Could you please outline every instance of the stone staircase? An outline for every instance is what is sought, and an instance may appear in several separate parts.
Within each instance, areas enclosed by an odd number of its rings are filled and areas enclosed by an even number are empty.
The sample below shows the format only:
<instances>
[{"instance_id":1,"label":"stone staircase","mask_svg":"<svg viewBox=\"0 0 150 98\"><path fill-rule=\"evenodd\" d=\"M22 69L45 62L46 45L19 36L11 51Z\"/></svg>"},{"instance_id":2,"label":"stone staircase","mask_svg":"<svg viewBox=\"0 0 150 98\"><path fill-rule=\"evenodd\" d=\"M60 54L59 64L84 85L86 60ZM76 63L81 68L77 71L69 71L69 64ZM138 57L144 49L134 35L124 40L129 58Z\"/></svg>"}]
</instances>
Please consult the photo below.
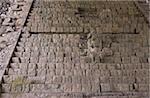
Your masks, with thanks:
<instances>
[{"instance_id":1,"label":"stone staircase","mask_svg":"<svg viewBox=\"0 0 150 98\"><path fill-rule=\"evenodd\" d=\"M24 98L25 96L29 98L63 98L106 98L127 98L135 98L137 97L142 98L146 98L149 84L148 81L149 65L147 60L147 52L148 48L146 47L147 43L143 37L142 42L137 41L135 40L141 36L135 34L116 35L110 35L115 37L118 43L117 43L107 36L109 35L102 34L98 34L97 38L99 43L100 41L107 42L112 41L109 48L113 50L113 55L104 57L102 61L99 59L92 59L89 54L84 55L80 55L83 53L79 47L82 36L81 34L29 34L23 33L20 38L10 62L8 67L5 72L1 85L2 98L7 98L7 96L12 96ZM106 42L101 44L98 47L101 49L103 46L107 46ZM132 46L125 44L129 41ZM116 60L112 58L119 58L123 60ZM144 61L139 59L144 57ZM128 59L124 60L125 57L128 57ZM128 51L127 53L122 52L124 51ZM82 46L81 48L87 49ZM132 40L130 39L132 35ZM102 40L100 40L102 36Z\"/></svg>"},{"instance_id":2,"label":"stone staircase","mask_svg":"<svg viewBox=\"0 0 150 98\"><path fill-rule=\"evenodd\" d=\"M62 34L57 34L35 33L37 34L22 33L20 37L8 67L6 68L5 73L2 78L1 87L1 93L0 98L148 98L149 84L149 71L148 54L147 25L142 18L138 18L140 23L144 22L139 29L140 33L138 34L115 33L115 34L110 33L108 34L102 34L102 32L85 34L79 33L68 33L73 31L71 30L67 31L67 34L64 30ZM113 5L114 7L114 2L111 2ZM141 30L142 26L144 28ZM128 14L132 14L131 12Z\"/></svg>"},{"instance_id":3,"label":"stone staircase","mask_svg":"<svg viewBox=\"0 0 150 98\"><path fill-rule=\"evenodd\" d=\"M149 4L149 0L142 0L144 1L140 1L136 2L137 5L143 14L147 19L150 23L149 13L150 11Z\"/></svg>"},{"instance_id":4,"label":"stone staircase","mask_svg":"<svg viewBox=\"0 0 150 98\"><path fill-rule=\"evenodd\" d=\"M60 70L59 67L65 66L68 64L56 64L54 67L54 64L48 64L44 67L48 67L46 68L40 68L40 70L38 66L33 63L11 63L10 67L3 77L2 90L1 88L2 94L2 98L24 98L25 96L28 98L129 98L149 98L145 96L147 96L148 86L149 86L148 79L148 74L149 70L148 67L148 63L138 64L103 64L101 63L93 65L94 64L85 64L83 68L79 68L77 71L75 67L71 70L70 71L68 67ZM29 68L28 71L25 71L26 67ZM41 63L40 67L45 65ZM78 96L81 95L81 97ZM12 97L15 96L17 97Z\"/></svg>"}]
</instances>

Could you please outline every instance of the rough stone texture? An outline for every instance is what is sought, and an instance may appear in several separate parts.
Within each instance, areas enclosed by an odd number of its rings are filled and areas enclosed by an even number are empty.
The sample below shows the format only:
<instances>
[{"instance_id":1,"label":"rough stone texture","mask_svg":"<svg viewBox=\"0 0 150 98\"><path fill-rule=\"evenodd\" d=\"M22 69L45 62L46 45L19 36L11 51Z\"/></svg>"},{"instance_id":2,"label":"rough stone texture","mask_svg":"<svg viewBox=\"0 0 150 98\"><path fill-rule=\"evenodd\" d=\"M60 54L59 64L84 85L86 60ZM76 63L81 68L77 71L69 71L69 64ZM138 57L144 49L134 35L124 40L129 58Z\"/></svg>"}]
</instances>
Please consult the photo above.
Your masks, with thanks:
<instances>
[{"instance_id":1,"label":"rough stone texture","mask_svg":"<svg viewBox=\"0 0 150 98\"><path fill-rule=\"evenodd\" d=\"M4 4L3 1L3 0L0 2L3 4L1 5L7 7L7 9L6 13L2 13L0 17L1 20L2 18L2 26L0 26L2 29L0 36L0 47L1 45L0 54L0 82L2 82L2 77L7 69L9 63L14 50L16 45L17 45L17 42L19 37L21 33L22 27L22 25L17 25L16 22L17 20L23 18L21 17L17 17L18 13L19 15L21 11L12 11L11 7L14 5L22 6L18 8L24 8L22 9L26 8L27 13L28 13L27 9L29 10L30 8L31 3L30 2L22 1L23 5L17 4L18 1L14 0L9 0L8 4L7 2L6 4L7 0L4 0ZM15 61L19 61L20 60L16 57L12 59ZM24 14L24 18L25 17L28 15L26 14ZM16 69L15 72L18 72ZM9 6L5 6L5 4L7 5ZM23 12L26 10L22 10ZM3 7L1 8L4 9ZM28 6L29 8L27 8ZM22 24L24 24L23 22Z\"/></svg>"},{"instance_id":2,"label":"rough stone texture","mask_svg":"<svg viewBox=\"0 0 150 98\"><path fill-rule=\"evenodd\" d=\"M15 98L13 97L18 98L84 98L86 97L84 95L80 94L69 95L61 94L53 95L55 94L45 94L41 93L43 94L39 93L33 93L35 94L31 93L26 93L22 94L2 94L1 97L4 98ZM121 95L116 96L116 95L113 96L109 95L111 96L104 95L100 96L91 96L93 97L89 96L85 98L147 98L149 98L145 96L133 95L126 96L126 95L121 96Z\"/></svg>"},{"instance_id":3,"label":"rough stone texture","mask_svg":"<svg viewBox=\"0 0 150 98\"><path fill-rule=\"evenodd\" d=\"M149 84L149 73L148 50L149 46L148 41L148 25L143 18L141 14L134 5L134 2L118 2L105 1L85 2L79 1L81 2L44 2L40 1L34 3L32 11L27 24L27 28L22 29L22 33L17 43L9 64L2 79L1 88L2 93L0 97L5 98L74 98L148 98ZM114 22L119 24L114 24L112 28L109 28L109 23L112 22L104 18L103 21L108 22L106 29L105 26L107 25L101 25L101 28L94 28L100 25L93 21L90 26L86 28L86 18L95 17L94 9L98 7L99 4L104 4L100 10L110 8L113 15L118 15L115 17L111 17L116 20ZM58 23L59 19L64 15L64 19L68 14L74 16L74 8L77 8L81 16L85 17L85 21L79 20L76 21L79 22L79 27L73 27L70 23L74 22L72 17L67 16L67 21L71 21L68 23ZM44 27L40 20L41 19L33 19L33 17L37 18L39 14L44 15L52 14L52 18L49 22L53 21L51 25L45 25ZM122 18L117 17L124 17L127 23L123 27L125 30L125 32L120 32L121 27L117 27L121 25ZM20 11L22 10L15 5L13 7L13 11ZM130 29L136 28L139 33L133 32ZM29 27L31 27L32 34L29 34ZM120 6L123 12L115 10L113 9L120 9ZM47 9L43 9L40 5L44 5ZM124 9L127 5L130 10ZM53 33L46 34L47 30ZM6 22L10 22L10 19L6 19ZM38 14L34 13L39 10ZM95 7L92 5L96 3ZM20 17L21 13L17 15ZM67 3L67 6L63 5ZM131 23L133 25L127 25ZM3 47L3 43L0 46ZM99 14L98 10L96 13ZM52 10L49 14L48 12ZM95 21L97 20L91 18ZM81 6L81 8L77 7Z\"/></svg>"},{"instance_id":4,"label":"rough stone texture","mask_svg":"<svg viewBox=\"0 0 150 98\"><path fill-rule=\"evenodd\" d=\"M128 59L133 62L122 61L122 62L118 61L114 62L115 58L110 56L108 61L107 57L101 62L94 61L96 60L90 62L85 60L85 56L80 55L80 48L78 47L80 39L80 35L78 34L75 35L71 34L70 35L66 34L55 34L51 35L37 34L33 34L27 38L21 37L27 40L24 42L20 41L21 47L19 44L15 52L23 55L15 55L12 58L12 62L9 69L7 75L13 77L12 80L5 77L3 81L9 81L3 83L11 83L13 86L13 83L18 85L19 84L14 82L18 81L20 85L29 84L29 92L68 92L89 93L112 92L132 92L137 91L141 92L145 92L149 89L145 87L148 86L148 73L149 71L148 66L148 62L142 62L135 60L140 57L130 54L124 54L120 51L119 57L123 58L130 57ZM124 46L127 49L132 49L133 46L127 47ZM13 92L14 88L11 88L10 92ZM110 51L106 49L105 51L108 51L108 55ZM20 90L17 92L25 92ZM132 45L136 44L134 41ZM146 51L140 51L143 53ZM126 39L127 41L130 39ZM123 45L123 41L121 45ZM132 37L135 39L137 38ZM121 35L124 36L126 35ZM21 77L21 82L20 80Z\"/></svg>"},{"instance_id":5,"label":"rough stone texture","mask_svg":"<svg viewBox=\"0 0 150 98\"><path fill-rule=\"evenodd\" d=\"M147 21L148 22L150 23L149 12L150 12L149 7L149 5L150 1L148 0L144 0L142 1L136 1L136 3L135 1L136 5L143 14Z\"/></svg>"},{"instance_id":6,"label":"rough stone texture","mask_svg":"<svg viewBox=\"0 0 150 98\"><path fill-rule=\"evenodd\" d=\"M122 32L127 33L135 33L140 32L138 28L140 28L140 21L143 21L144 19L141 15L141 13L137 10L135 5L133 1L128 2L124 2L118 1L119 2L111 1L90 1L90 3L85 1L79 1L81 2L75 1L70 1L66 2L60 1L54 1L48 2L41 0L40 2L40 0L35 3L33 7L34 9L32 10L33 12L29 18L28 28L29 27L31 32L35 32L35 33L39 32L43 32L62 33L62 32L69 33L81 33L76 29L80 28L84 29L83 33L84 31L86 33L94 30L96 32L101 33L99 32L108 33L118 33ZM66 28L70 30L70 32L66 31Z\"/></svg>"}]
</instances>

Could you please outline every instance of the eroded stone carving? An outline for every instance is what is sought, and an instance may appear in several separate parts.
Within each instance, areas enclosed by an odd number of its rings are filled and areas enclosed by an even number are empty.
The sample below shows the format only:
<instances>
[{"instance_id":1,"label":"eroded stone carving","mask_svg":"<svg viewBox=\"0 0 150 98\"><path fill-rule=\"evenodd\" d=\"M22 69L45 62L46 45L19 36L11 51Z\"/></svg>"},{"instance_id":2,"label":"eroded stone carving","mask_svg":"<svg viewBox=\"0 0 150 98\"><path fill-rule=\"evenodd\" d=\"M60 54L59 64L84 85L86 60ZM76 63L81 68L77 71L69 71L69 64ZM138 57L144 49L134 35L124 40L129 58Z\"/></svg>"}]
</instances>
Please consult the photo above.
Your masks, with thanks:
<instances>
[{"instance_id":1,"label":"eroded stone carving","mask_svg":"<svg viewBox=\"0 0 150 98\"><path fill-rule=\"evenodd\" d=\"M100 37L99 34L93 31L94 32L92 32L88 34L82 34L81 33L79 46L80 50L80 55L85 56L89 58L90 58L91 62L96 62L97 60L95 59L98 59L99 62L102 62L103 59L105 59L105 57L111 56L113 55L113 51L111 49L111 45L113 41L113 39L109 36L105 36L103 39L101 35Z\"/></svg>"}]
</instances>

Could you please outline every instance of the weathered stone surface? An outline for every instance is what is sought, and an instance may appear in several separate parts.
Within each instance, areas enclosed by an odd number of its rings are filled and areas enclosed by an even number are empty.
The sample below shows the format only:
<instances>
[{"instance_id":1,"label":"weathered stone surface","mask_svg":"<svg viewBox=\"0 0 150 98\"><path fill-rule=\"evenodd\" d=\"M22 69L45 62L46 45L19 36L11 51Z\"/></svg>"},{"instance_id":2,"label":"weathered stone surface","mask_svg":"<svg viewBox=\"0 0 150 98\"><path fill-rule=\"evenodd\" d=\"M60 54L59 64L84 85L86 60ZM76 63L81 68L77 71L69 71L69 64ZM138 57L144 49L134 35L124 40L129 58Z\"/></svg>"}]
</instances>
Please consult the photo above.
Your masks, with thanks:
<instances>
[{"instance_id":1,"label":"weathered stone surface","mask_svg":"<svg viewBox=\"0 0 150 98\"><path fill-rule=\"evenodd\" d=\"M2 92L10 92L11 89L11 85L9 84L3 84L2 87Z\"/></svg>"},{"instance_id":2,"label":"weathered stone surface","mask_svg":"<svg viewBox=\"0 0 150 98\"><path fill-rule=\"evenodd\" d=\"M40 27L38 28L48 27L48 25L53 28L61 27L65 28L63 32L68 33L66 32L78 33L82 32L89 33L89 31L102 32L108 33L112 32L116 33L121 32L134 32L134 30L129 28L130 23L126 21L133 21L132 18L127 18L126 20L125 14L133 16L139 13L132 2L131 4L126 3L122 4L122 2L118 2L119 5L122 5L120 6L115 6L115 2L111 2L111 3L106 2L100 3L103 1L96 1L90 4L85 1L81 1L84 2L88 7L89 8L84 7L84 4L81 3L76 1L70 2L71 5L69 9L66 7L62 5L59 5L59 3L66 5L69 3L58 1L57 3L51 2L40 2L39 0L38 4L40 4L39 9L36 8L38 6L34 5L33 7L35 7L35 9L33 9L33 12L35 12L35 14L32 14L30 18L32 22L29 23L32 32L52 32L52 31L57 33L61 30L57 29L56 30L52 29L35 29L36 25L37 25L34 19L34 17L36 17L40 23ZM137 20L133 20L136 22L134 22L131 24L134 25L137 23L138 18L137 19ZM53 14L46 12L46 10L54 12L53 13ZM101 6L98 5L102 5L105 4L107 5L104 5L105 9ZM124 19L125 17L124 21L120 16L122 15ZM122 9L118 10L116 10L120 7ZM95 6L95 8L90 7L91 6ZM101 28L101 26L103 26L106 28ZM128 14L130 13L128 12L132 12L132 14ZM79 29L79 28L83 28L84 29ZM131 9L135 9L133 10L131 11ZM134 18L138 17L139 16L137 16ZM108 7L111 6L111 8ZM127 27L126 28L126 29L123 28ZM44 4L46 3L47 5ZM93 11L90 10L92 9Z\"/></svg>"},{"instance_id":3,"label":"weathered stone surface","mask_svg":"<svg viewBox=\"0 0 150 98\"><path fill-rule=\"evenodd\" d=\"M36 67L37 67L35 63L29 63L28 68L28 75L30 76L34 76L38 73L36 71Z\"/></svg>"},{"instance_id":4,"label":"weathered stone surface","mask_svg":"<svg viewBox=\"0 0 150 98\"><path fill-rule=\"evenodd\" d=\"M86 97L91 98L129 98L140 97L137 95L148 91L148 70L149 72L148 63L148 45L145 31L139 34L129 31L133 31L136 25L137 21L141 21L141 28L145 26L143 18L139 19L142 16L136 14L137 10L134 7L132 2L119 2L116 4L110 1L106 2L101 6L98 5L98 2L102 3L102 1L87 2L83 1L72 3L72 0L68 3L72 6L63 5L66 4L55 1L47 4L43 3L44 7L50 6L52 8L44 9L37 5L40 2L35 2L33 9L29 18L29 25L21 30L22 32L14 51L8 68L7 68L2 80L3 94L10 94L19 93L19 95L15 97L21 98L21 95L27 93L26 97L29 98L39 97L43 98L47 97L54 98L82 98ZM11 20L5 18L4 23L10 27L3 28L1 35L4 35L0 38L0 42L7 41L5 48L13 40L8 38L7 34L13 34L12 31L18 29L22 21L24 21L21 14L27 12L21 12L23 4L19 4L12 6L15 18L9 17ZM55 34L30 34L29 27L36 33L47 32L47 30ZM50 22L48 26L41 23L40 17L46 18L46 19L51 21L44 21L44 23ZM17 22L15 21L14 27L8 25L13 19L17 19ZM98 12L102 19L95 20ZM134 11L125 11L132 6ZM66 94L66 96L59 95L62 93ZM141 95L140 98L145 98L147 97ZM48 96L48 94L54 94L53 96ZM11 96L7 95L5 97L11 98ZM1 15L4 19L5 15ZM103 12L101 14L97 11ZM115 24L109 23L111 21ZM0 58L4 56L1 54ZM106 8L110 5L109 9ZM30 95L31 92L34 96ZM93 3L95 7L93 8ZM55 94L58 94L56 97Z\"/></svg>"}]
</instances>

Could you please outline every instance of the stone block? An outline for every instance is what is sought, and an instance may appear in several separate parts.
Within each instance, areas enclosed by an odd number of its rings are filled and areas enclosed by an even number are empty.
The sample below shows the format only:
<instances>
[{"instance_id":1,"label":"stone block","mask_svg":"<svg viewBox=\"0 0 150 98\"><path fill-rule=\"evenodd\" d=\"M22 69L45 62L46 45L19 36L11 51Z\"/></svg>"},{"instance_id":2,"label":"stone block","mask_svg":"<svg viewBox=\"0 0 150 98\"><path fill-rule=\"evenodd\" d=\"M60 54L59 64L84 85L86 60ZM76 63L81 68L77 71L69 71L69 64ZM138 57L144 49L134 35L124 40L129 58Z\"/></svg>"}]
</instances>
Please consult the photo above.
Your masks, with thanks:
<instances>
[{"instance_id":1,"label":"stone block","mask_svg":"<svg viewBox=\"0 0 150 98\"><path fill-rule=\"evenodd\" d=\"M146 91L146 93L149 89L149 84L139 84L139 91Z\"/></svg>"},{"instance_id":2,"label":"stone block","mask_svg":"<svg viewBox=\"0 0 150 98\"><path fill-rule=\"evenodd\" d=\"M52 70L54 70L56 66L54 63L48 63L47 65L47 69Z\"/></svg>"},{"instance_id":3,"label":"stone block","mask_svg":"<svg viewBox=\"0 0 150 98\"><path fill-rule=\"evenodd\" d=\"M65 74L65 70L61 69L57 69L55 71L57 76L58 75L64 75Z\"/></svg>"},{"instance_id":4,"label":"stone block","mask_svg":"<svg viewBox=\"0 0 150 98\"><path fill-rule=\"evenodd\" d=\"M45 76L46 74L46 69L45 68L43 69L39 69L38 67L37 72L37 76Z\"/></svg>"},{"instance_id":5,"label":"stone block","mask_svg":"<svg viewBox=\"0 0 150 98\"><path fill-rule=\"evenodd\" d=\"M13 80L13 76L9 75L4 75L3 78L4 83L9 84L10 82L11 84Z\"/></svg>"},{"instance_id":6,"label":"stone block","mask_svg":"<svg viewBox=\"0 0 150 98\"><path fill-rule=\"evenodd\" d=\"M73 64L71 63L64 63L64 69L67 70L71 70L73 66Z\"/></svg>"},{"instance_id":7,"label":"stone block","mask_svg":"<svg viewBox=\"0 0 150 98\"><path fill-rule=\"evenodd\" d=\"M110 84L104 83L100 84L101 86L101 90L102 92L106 92L111 91L111 87Z\"/></svg>"},{"instance_id":8,"label":"stone block","mask_svg":"<svg viewBox=\"0 0 150 98\"><path fill-rule=\"evenodd\" d=\"M82 91L81 88L82 88L81 84L74 84L76 83L72 84L72 92L81 92Z\"/></svg>"},{"instance_id":9,"label":"stone block","mask_svg":"<svg viewBox=\"0 0 150 98\"><path fill-rule=\"evenodd\" d=\"M72 74L73 75L77 75L82 76L83 75L82 70L83 69L75 69L71 71L70 76ZM69 71L69 70L68 69L68 71Z\"/></svg>"},{"instance_id":10,"label":"stone block","mask_svg":"<svg viewBox=\"0 0 150 98\"><path fill-rule=\"evenodd\" d=\"M57 30L57 32L62 33L64 31L63 28L64 27L58 27Z\"/></svg>"},{"instance_id":11,"label":"stone block","mask_svg":"<svg viewBox=\"0 0 150 98\"><path fill-rule=\"evenodd\" d=\"M114 61L115 59L114 63L121 63L121 57L113 57L115 58ZM124 62L126 61L122 60L123 63L126 63Z\"/></svg>"},{"instance_id":12,"label":"stone block","mask_svg":"<svg viewBox=\"0 0 150 98\"><path fill-rule=\"evenodd\" d=\"M92 86L90 83L84 84L86 83L82 83L81 88L82 86L82 92L91 92Z\"/></svg>"},{"instance_id":13,"label":"stone block","mask_svg":"<svg viewBox=\"0 0 150 98\"><path fill-rule=\"evenodd\" d=\"M2 92L7 93L9 93L11 89L11 84L2 84L2 89L1 87L2 91Z\"/></svg>"},{"instance_id":14,"label":"stone block","mask_svg":"<svg viewBox=\"0 0 150 98\"><path fill-rule=\"evenodd\" d=\"M20 63L20 58L16 57L13 57L12 60L13 63Z\"/></svg>"},{"instance_id":15,"label":"stone block","mask_svg":"<svg viewBox=\"0 0 150 98\"><path fill-rule=\"evenodd\" d=\"M46 75L45 83L48 84L52 84L53 82L53 76Z\"/></svg>"},{"instance_id":16,"label":"stone block","mask_svg":"<svg viewBox=\"0 0 150 98\"><path fill-rule=\"evenodd\" d=\"M67 76L71 75L69 76L74 75L74 70L70 70L66 69L64 71L64 75L69 75Z\"/></svg>"},{"instance_id":17,"label":"stone block","mask_svg":"<svg viewBox=\"0 0 150 98\"><path fill-rule=\"evenodd\" d=\"M38 57L30 57L30 63L38 63Z\"/></svg>"},{"instance_id":18,"label":"stone block","mask_svg":"<svg viewBox=\"0 0 150 98\"><path fill-rule=\"evenodd\" d=\"M45 87L44 84L30 84L30 92L42 92L43 91Z\"/></svg>"},{"instance_id":19,"label":"stone block","mask_svg":"<svg viewBox=\"0 0 150 98\"><path fill-rule=\"evenodd\" d=\"M131 63L140 63L139 58L140 57L132 56L131 57Z\"/></svg>"},{"instance_id":20,"label":"stone block","mask_svg":"<svg viewBox=\"0 0 150 98\"><path fill-rule=\"evenodd\" d=\"M47 57L39 57L39 63L47 63L48 61L47 62Z\"/></svg>"},{"instance_id":21,"label":"stone block","mask_svg":"<svg viewBox=\"0 0 150 98\"><path fill-rule=\"evenodd\" d=\"M83 32L83 28L82 27L78 27L77 30L78 33L82 32L81 33Z\"/></svg>"},{"instance_id":22,"label":"stone block","mask_svg":"<svg viewBox=\"0 0 150 98\"><path fill-rule=\"evenodd\" d=\"M135 91L139 90L139 88L138 84L134 83L133 84L129 84L129 91Z\"/></svg>"},{"instance_id":23,"label":"stone block","mask_svg":"<svg viewBox=\"0 0 150 98\"><path fill-rule=\"evenodd\" d=\"M72 81L70 81L74 84L78 84L82 82L81 81L82 77L80 76L72 76Z\"/></svg>"},{"instance_id":24,"label":"stone block","mask_svg":"<svg viewBox=\"0 0 150 98\"><path fill-rule=\"evenodd\" d=\"M20 68L20 64L19 66L20 63L11 63L10 66L12 69L16 69Z\"/></svg>"},{"instance_id":25,"label":"stone block","mask_svg":"<svg viewBox=\"0 0 150 98\"><path fill-rule=\"evenodd\" d=\"M31 76L35 76L37 74L36 69L37 67L35 63L29 63L28 68L28 75Z\"/></svg>"},{"instance_id":26,"label":"stone block","mask_svg":"<svg viewBox=\"0 0 150 98\"><path fill-rule=\"evenodd\" d=\"M117 84L117 89L118 87L117 91L125 92L129 91L129 85L127 84Z\"/></svg>"},{"instance_id":27,"label":"stone block","mask_svg":"<svg viewBox=\"0 0 150 98\"><path fill-rule=\"evenodd\" d=\"M20 57L21 63L29 63L30 62L29 57Z\"/></svg>"},{"instance_id":28,"label":"stone block","mask_svg":"<svg viewBox=\"0 0 150 98\"><path fill-rule=\"evenodd\" d=\"M30 51L28 50L24 50L27 52L22 52L22 57L25 57L30 58Z\"/></svg>"},{"instance_id":29,"label":"stone block","mask_svg":"<svg viewBox=\"0 0 150 98\"><path fill-rule=\"evenodd\" d=\"M28 63L21 63L19 64L20 66L22 76L23 75L27 75L28 70L27 72Z\"/></svg>"},{"instance_id":30,"label":"stone block","mask_svg":"<svg viewBox=\"0 0 150 98\"><path fill-rule=\"evenodd\" d=\"M64 84L63 87L65 92L72 92L72 84L68 83L70 84Z\"/></svg>"},{"instance_id":31,"label":"stone block","mask_svg":"<svg viewBox=\"0 0 150 98\"><path fill-rule=\"evenodd\" d=\"M64 65L61 63L56 63L56 69L63 69Z\"/></svg>"},{"instance_id":32,"label":"stone block","mask_svg":"<svg viewBox=\"0 0 150 98\"><path fill-rule=\"evenodd\" d=\"M13 83L11 87L11 92L15 93L16 92L17 93L22 92L22 84L18 83L17 84Z\"/></svg>"},{"instance_id":33,"label":"stone block","mask_svg":"<svg viewBox=\"0 0 150 98\"><path fill-rule=\"evenodd\" d=\"M100 93L101 92L101 88L99 84L100 83L92 83L91 90L92 92L96 92Z\"/></svg>"},{"instance_id":34,"label":"stone block","mask_svg":"<svg viewBox=\"0 0 150 98\"><path fill-rule=\"evenodd\" d=\"M71 76L62 76L62 83L66 83L71 84L73 80Z\"/></svg>"},{"instance_id":35,"label":"stone block","mask_svg":"<svg viewBox=\"0 0 150 98\"><path fill-rule=\"evenodd\" d=\"M19 74L17 75L21 74L21 70L18 68L19 69L15 69L9 68L8 74L11 75L16 75Z\"/></svg>"},{"instance_id":36,"label":"stone block","mask_svg":"<svg viewBox=\"0 0 150 98\"><path fill-rule=\"evenodd\" d=\"M90 69L90 64L86 63L84 64L80 64L82 70L83 69Z\"/></svg>"},{"instance_id":37,"label":"stone block","mask_svg":"<svg viewBox=\"0 0 150 98\"><path fill-rule=\"evenodd\" d=\"M22 53L20 52L14 52L15 56L20 57L22 56Z\"/></svg>"},{"instance_id":38,"label":"stone block","mask_svg":"<svg viewBox=\"0 0 150 98\"><path fill-rule=\"evenodd\" d=\"M45 76L34 76L36 77L29 76L27 79L28 84L29 83L36 84L41 84L45 83L45 78L46 80Z\"/></svg>"},{"instance_id":39,"label":"stone block","mask_svg":"<svg viewBox=\"0 0 150 98\"><path fill-rule=\"evenodd\" d=\"M16 48L17 52L24 52L24 48L22 47L17 46Z\"/></svg>"},{"instance_id":40,"label":"stone block","mask_svg":"<svg viewBox=\"0 0 150 98\"><path fill-rule=\"evenodd\" d=\"M53 83L59 84L62 83L62 76L54 76L53 79Z\"/></svg>"},{"instance_id":41,"label":"stone block","mask_svg":"<svg viewBox=\"0 0 150 98\"><path fill-rule=\"evenodd\" d=\"M29 93L30 90L29 86L30 88L30 84L22 84L22 92L27 93Z\"/></svg>"},{"instance_id":42,"label":"stone block","mask_svg":"<svg viewBox=\"0 0 150 98\"><path fill-rule=\"evenodd\" d=\"M47 75L51 76L56 75L56 70L54 69L47 69L46 74Z\"/></svg>"}]
</instances>

